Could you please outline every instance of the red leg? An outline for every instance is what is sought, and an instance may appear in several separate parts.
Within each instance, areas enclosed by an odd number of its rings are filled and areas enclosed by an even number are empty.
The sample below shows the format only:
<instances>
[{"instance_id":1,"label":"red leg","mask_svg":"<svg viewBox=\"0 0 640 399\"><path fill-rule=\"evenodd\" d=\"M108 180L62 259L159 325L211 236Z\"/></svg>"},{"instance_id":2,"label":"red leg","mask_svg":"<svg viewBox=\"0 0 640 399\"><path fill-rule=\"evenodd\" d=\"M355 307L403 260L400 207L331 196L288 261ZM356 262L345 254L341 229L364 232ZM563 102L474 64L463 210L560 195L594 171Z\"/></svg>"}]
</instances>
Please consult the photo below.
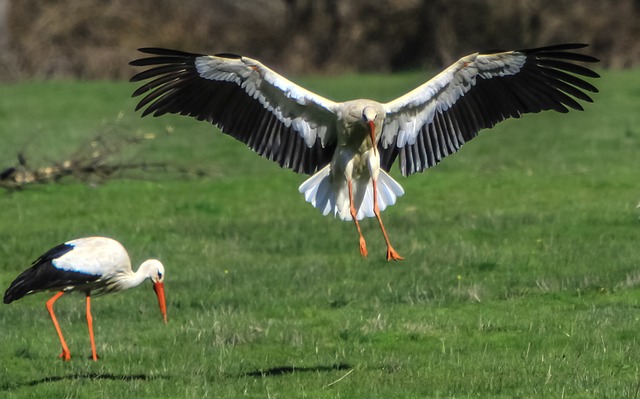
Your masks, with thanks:
<instances>
[{"instance_id":1,"label":"red leg","mask_svg":"<svg viewBox=\"0 0 640 399\"><path fill-rule=\"evenodd\" d=\"M65 361L70 360L70 352L62 334L61 330L53 309L53 305L57 299L61 297L65 292L59 292L46 302L46 306L51 318L60 340L62 347L62 353L58 356Z\"/></svg>"},{"instance_id":2,"label":"red leg","mask_svg":"<svg viewBox=\"0 0 640 399\"><path fill-rule=\"evenodd\" d=\"M404 258L399 255L393 248L391 245L385 229L380 215L377 198L377 183L375 179L373 179L373 188L374 208L374 212L378 221L384 237L387 247L387 254L386 258L389 262L389 260L403 260Z\"/></svg>"},{"instance_id":3,"label":"red leg","mask_svg":"<svg viewBox=\"0 0 640 399\"><path fill-rule=\"evenodd\" d=\"M91 345L92 351L92 359L95 361L99 360L98 359L96 351L94 336L93 327L93 321L92 316L90 310L90 296L91 295L87 294L86 299L86 316L90 338Z\"/></svg>"},{"instance_id":4,"label":"red leg","mask_svg":"<svg viewBox=\"0 0 640 399\"><path fill-rule=\"evenodd\" d=\"M348 180L349 199L350 205L350 213L355 224L359 235L359 244L360 252L363 257L367 257L368 253L366 246L366 242L361 232L361 229L358 221L356 217L357 213L353 204L353 196L352 181Z\"/></svg>"}]
</instances>

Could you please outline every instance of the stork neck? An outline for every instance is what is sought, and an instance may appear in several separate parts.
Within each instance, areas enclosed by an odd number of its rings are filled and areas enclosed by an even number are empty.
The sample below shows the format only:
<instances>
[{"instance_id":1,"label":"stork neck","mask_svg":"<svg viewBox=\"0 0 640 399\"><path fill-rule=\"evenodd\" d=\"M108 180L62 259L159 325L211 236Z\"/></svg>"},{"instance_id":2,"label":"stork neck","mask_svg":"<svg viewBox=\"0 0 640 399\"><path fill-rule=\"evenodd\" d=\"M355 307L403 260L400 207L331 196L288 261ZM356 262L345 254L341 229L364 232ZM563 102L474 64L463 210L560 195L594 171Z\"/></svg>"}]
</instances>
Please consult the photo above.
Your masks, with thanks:
<instances>
[{"instance_id":1,"label":"stork neck","mask_svg":"<svg viewBox=\"0 0 640 399\"><path fill-rule=\"evenodd\" d=\"M133 288L143 283L146 279L150 277L148 269L144 262L136 272L132 272L125 275L120 279L119 284L122 290Z\"/></svg>"}]
</instances>

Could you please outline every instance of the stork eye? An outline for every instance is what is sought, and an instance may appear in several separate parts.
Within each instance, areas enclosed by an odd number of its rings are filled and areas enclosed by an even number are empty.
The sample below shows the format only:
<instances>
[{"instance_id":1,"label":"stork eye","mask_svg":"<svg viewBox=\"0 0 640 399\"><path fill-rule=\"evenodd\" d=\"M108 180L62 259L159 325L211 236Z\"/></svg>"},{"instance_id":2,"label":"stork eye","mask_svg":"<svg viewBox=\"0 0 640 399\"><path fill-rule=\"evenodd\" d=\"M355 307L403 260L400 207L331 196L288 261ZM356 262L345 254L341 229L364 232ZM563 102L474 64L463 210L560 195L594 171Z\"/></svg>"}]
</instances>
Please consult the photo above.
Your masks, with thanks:
<instances>
[{"instance_id":1,"label":"stork eye","mask_svg":"<svg viewBox=\"0 0 640 399\"><path fill-rule=\"evenodd\" d=\"M157 276L159 280L162 280L163 275L162 272L158 272Z\"/></svg>"}]
</instances>

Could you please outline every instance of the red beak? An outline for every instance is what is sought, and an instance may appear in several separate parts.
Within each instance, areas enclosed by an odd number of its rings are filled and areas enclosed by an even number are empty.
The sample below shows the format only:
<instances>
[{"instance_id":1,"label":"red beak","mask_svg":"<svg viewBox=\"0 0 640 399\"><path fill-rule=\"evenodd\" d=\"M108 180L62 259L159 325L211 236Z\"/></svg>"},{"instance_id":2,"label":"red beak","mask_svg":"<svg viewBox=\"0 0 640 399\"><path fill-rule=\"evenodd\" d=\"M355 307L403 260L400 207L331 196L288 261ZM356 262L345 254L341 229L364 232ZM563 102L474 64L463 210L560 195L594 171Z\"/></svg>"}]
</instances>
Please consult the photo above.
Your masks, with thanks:
<instances>
[{"instance_id":1,"label":"red beak","mask_svg":"<svg viewBox=\"0 0 640 399\"><path fill-rule=\"evenodd\" d=\"M375 125L373 121L368 121L373 149L374 149L374 154L376 153L377 149L375 135Z\"/></svg>"},{"instance_id":2,"label":"red beak","mask_svg":"<svg viewBox=\"0 0 640 399\"><path fill-rule=\"evenodd\" d=\"M153 287L158 299L158 301L165 325L167 322L167 316L166 303L164 291L164 283L162 282L156 282Z\"/></svg>"}]
</instances>

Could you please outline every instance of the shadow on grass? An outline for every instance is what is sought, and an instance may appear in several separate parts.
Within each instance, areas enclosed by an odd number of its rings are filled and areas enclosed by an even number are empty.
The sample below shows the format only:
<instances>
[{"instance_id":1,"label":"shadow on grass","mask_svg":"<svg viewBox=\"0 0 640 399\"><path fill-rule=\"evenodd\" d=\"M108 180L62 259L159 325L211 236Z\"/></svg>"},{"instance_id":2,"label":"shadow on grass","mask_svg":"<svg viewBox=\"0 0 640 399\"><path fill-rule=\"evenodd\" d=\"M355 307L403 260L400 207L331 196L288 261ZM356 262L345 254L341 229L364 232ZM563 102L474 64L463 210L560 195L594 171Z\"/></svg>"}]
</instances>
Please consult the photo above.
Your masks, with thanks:
<instances>
[{"instance_id":1,"label":"shadow on grass","mask_svg":"<svg viewBox=\"0 0 640 399\"><path fill-rule=\"evenodd\" d=\"M257 370L241 374L240 377L261 377L278 376L295 373L324 372L339 370L347 370L353 367L344 363L340 363L327 366L301 367L291 366L284 366L276 367L264 370Z\"/></svg>"},{"instance_id":2,"label":"shadow on grass","mask_svg":"<svg viewBox=\"0 0 640 399\"><path fill-rule=\"evenodd\" d=\"M80 380L84 379L89 380L102 380L135 381L144 381L160 379L168 379L169 377L160 375L156 376L150 376L143 374L121 375L117 375L109 373L87 373L83 374L72 374L68 375L47 377L22 383L14 383L0 386L0 391L13 389L26 386L35 386L46 383L56 382L70 380Z\"/></svg>"}]
</instances>

